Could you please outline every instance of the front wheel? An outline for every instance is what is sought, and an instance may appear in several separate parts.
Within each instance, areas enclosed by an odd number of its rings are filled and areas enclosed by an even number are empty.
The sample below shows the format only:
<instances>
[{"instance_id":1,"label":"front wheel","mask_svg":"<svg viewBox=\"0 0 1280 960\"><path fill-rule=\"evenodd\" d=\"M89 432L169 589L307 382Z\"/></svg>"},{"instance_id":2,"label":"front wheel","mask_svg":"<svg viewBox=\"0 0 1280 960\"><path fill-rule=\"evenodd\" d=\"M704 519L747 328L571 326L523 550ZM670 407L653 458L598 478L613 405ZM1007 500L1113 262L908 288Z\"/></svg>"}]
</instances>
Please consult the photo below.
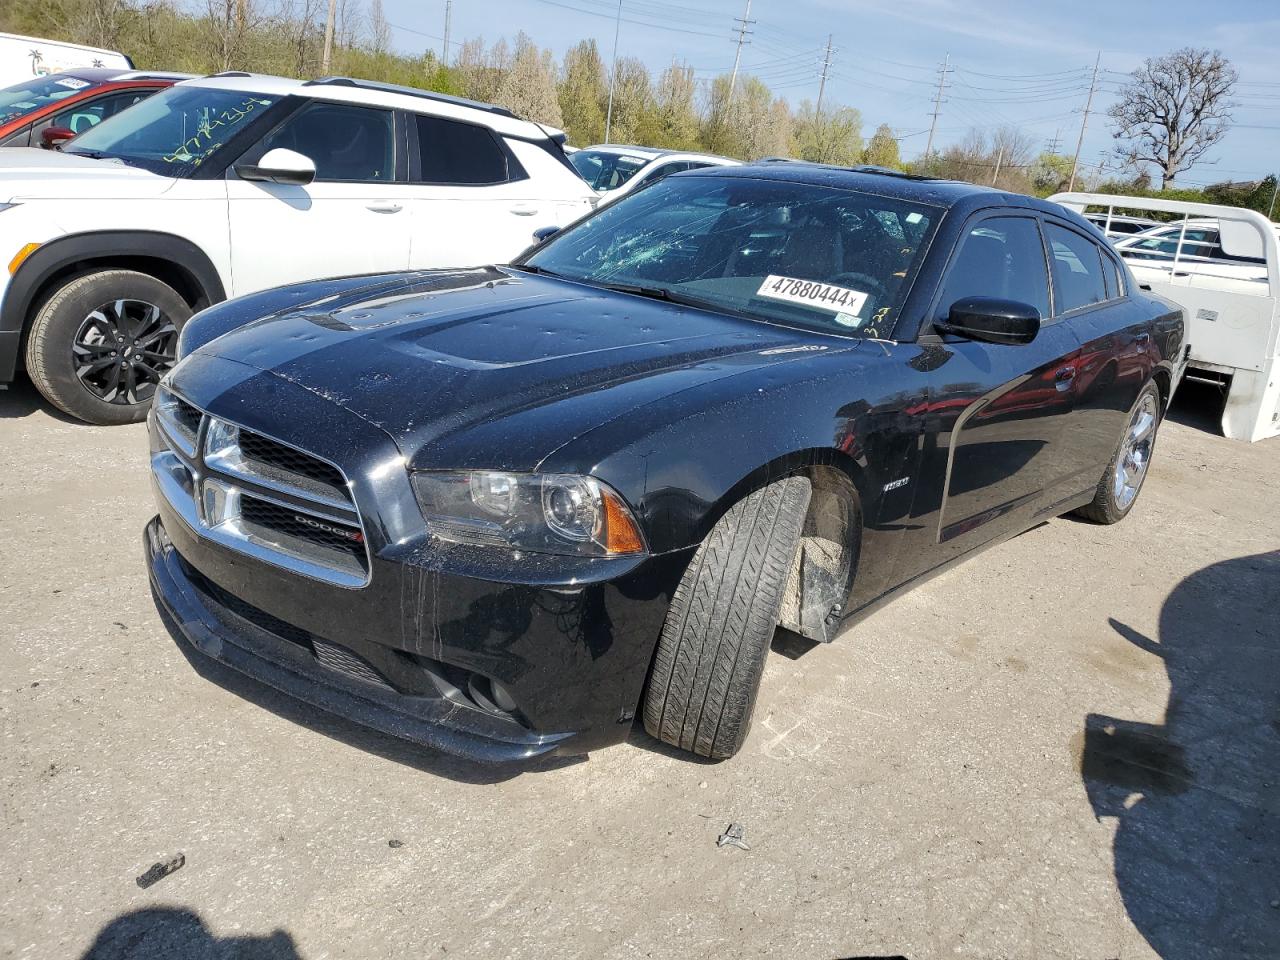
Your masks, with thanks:
<instances>
[{"instance_id":1,"label":"front wheel","mask_svg":"<svg viewBox=\"0 0 1280 960\"><path fill-rule=\"evenodd\" d=\"M747 735L766 656L778 622L784 592L801 537L811 495L810 481L802 477L789 477L757 490L735 505L716 524L696 552L672 600L644 695L643 716L646 730L657 739L708 758L721 759L733 756L741 747Z\"/></svg>"},{"instance_id":2,"label":"front wheel","mask_svg":"<svg viewBox=\"0 0 1280 960\"><path fill-rule=\"evenodd\" d=\"M191 315L191 308L174 289L154 277L131 270L106 270L75 277L53 292L35 315L27 345L27 367L31 378L44 397L66 414L90 423L105 425L132 423L144 419L159 381L174 363L179 329Z\"/></svg>"},{"instance_id":3,"label":"front wheel","mask_svg":"<svg viewBox=\"0 0 1280 960\"><path fill-rule=\"evenodd\" d=\"M1155 384L1149 382L1144 387L1131 411L1117 449L1096 489L1093 501L1074 512L1099 524L1115 524L1125 517L1136 501L1149 467L1161 418L1161 400L1159 391Z\"/></svg>"}]
</instances>

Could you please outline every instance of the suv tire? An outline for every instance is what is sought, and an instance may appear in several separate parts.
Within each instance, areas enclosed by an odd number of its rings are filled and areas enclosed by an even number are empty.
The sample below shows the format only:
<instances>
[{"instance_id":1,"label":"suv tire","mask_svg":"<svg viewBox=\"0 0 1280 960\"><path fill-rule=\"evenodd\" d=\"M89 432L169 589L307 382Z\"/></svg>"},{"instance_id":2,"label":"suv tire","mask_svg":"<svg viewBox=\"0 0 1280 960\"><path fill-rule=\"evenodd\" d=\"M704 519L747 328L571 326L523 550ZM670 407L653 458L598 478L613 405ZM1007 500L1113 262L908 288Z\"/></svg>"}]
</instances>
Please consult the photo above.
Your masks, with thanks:
<instances>
[{"instance_id":1,"label":"suv tire","mask_svg":"<svg viewBox=\"0 0 1280 960\"><path fill-rule=\"evenodd\" d=\"M157 382L173 364L179 330L193 311L174 289L154 277L136 271L113 269L77 276L53 291L39 308L32 323L26 350L27 369L34 383L48 401L68 415L90 423L105 425L133 423L145 418Z\"/></svg>"},{"instance_id":2,"label":"suv tire","mask_svg":"<svg viewBox=\"0 0 1280 960\"><path fill-rule=\"evenodd\" d=\"M644 728L657 739L708 758L723 759L737 754L747 735L766 656L778 622L783 594L803 529L811 493L809 480L792 476L759 489L732 507L716 524L696 552L674 595L658 645L643 704Z\"/></svg>"}]
</instances>

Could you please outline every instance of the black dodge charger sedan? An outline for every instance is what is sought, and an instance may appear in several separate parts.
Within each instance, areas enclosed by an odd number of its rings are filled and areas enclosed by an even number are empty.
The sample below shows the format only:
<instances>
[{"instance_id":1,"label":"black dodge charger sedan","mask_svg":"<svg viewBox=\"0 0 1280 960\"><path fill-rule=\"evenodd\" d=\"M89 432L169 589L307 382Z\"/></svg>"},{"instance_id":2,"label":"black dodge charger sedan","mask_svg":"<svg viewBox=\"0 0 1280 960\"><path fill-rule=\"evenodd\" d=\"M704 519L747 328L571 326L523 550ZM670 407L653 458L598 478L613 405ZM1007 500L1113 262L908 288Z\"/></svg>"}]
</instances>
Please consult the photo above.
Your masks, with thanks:
<instances>
[{"instance_id":1,"label":"black dodge charger sedan","mask_svg":"<svg viewBox=\"0 0 1280 960\"><path fill-rule=\"evenodd\" d=\"M1134 505L1186 354L1181 313L1142 289L1093 225L1053 204L973 186L863 170L777 163L674 175L554 235L510 266L345 278L281 288L216 306L191 319L151 417L151 455L159 512L144 534L153 593L172 630L203 653L316 706L444 751L490 761L585 751L626 739L637 713L652 736L710 758L730 757L744 744L770 639L780 627L821 642L910 586L1046 518L1073 511L1099 523L1118 522Z\"/></svg>"}]
</instances>

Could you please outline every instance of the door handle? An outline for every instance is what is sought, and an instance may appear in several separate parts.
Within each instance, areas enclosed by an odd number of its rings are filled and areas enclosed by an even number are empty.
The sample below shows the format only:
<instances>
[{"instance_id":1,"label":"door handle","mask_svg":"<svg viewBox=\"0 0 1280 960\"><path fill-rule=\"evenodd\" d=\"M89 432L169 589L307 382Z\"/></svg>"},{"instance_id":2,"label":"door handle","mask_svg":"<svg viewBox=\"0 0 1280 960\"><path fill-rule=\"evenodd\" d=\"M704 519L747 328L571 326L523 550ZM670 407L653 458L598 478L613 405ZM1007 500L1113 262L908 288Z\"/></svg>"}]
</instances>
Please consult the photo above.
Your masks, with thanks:
<instances>
[{"instance_id":1,"label":"door handle","mask_svg":"<svg viewBox=\"0 0 1280 960\"><path fill-rule=\"evenodd\" d=\"M382 213L394 213L399 212L402 208L401 204L393 202L376 202L367 204L367 209L373 212Z\"/></svg>"},{"instance_id":2,"label":"door handle","mask_svg":"<svg viewBox=\"0 0 1280 960\"><path fill-rule=\"evenodd\" d=\"M510 208L510 212L518 216L532 216L538 214L538 207L528 204L518 204Z\"/></svg>"},{"instance_id":3,"label":"door handle","mask_svg":"<svg viewBox=\"0 0 1280 960\"><path fill-rule=\"evenodd\" d=\"M1056 371L1054 379L1055 388L1060 392L1064 392L1069 389L1077 374L1077 369L1073 366L1065 366Z\"/></svg>"}]
</instances>

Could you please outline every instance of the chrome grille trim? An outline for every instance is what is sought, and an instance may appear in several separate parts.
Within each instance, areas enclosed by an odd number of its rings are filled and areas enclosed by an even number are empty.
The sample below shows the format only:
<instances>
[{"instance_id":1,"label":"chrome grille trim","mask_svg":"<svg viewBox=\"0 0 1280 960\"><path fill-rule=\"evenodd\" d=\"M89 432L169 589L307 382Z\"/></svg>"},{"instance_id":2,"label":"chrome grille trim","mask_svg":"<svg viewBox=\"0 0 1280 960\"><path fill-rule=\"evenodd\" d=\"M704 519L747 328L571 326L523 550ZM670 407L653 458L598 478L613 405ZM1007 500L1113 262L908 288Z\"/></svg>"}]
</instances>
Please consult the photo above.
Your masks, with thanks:
<instances>
[{"instance_id":1,"label":"chrome grille trim","mask_svg":"<svg viewBox=\"0 0 1280 960\"><path fill-rule=\"evenodd\" d=\"M353 589L368 585L371 567L364 527L344 473L337 465L277 439L207 413L167 390L172 398L198 412L200 419L194 435L175 417L157 410L155 418L162 448L152 454L152 470L159 493L196 535L261 561L310 578ZM298 473L241 455L239 440L243 435L291 450L308 474ZM217 425L221 447L210 454L211 425ZM329 471L342 487L315 479ZM249 517L242 516L242 505L250 506Z\"/></svg>"}]
</instances>

